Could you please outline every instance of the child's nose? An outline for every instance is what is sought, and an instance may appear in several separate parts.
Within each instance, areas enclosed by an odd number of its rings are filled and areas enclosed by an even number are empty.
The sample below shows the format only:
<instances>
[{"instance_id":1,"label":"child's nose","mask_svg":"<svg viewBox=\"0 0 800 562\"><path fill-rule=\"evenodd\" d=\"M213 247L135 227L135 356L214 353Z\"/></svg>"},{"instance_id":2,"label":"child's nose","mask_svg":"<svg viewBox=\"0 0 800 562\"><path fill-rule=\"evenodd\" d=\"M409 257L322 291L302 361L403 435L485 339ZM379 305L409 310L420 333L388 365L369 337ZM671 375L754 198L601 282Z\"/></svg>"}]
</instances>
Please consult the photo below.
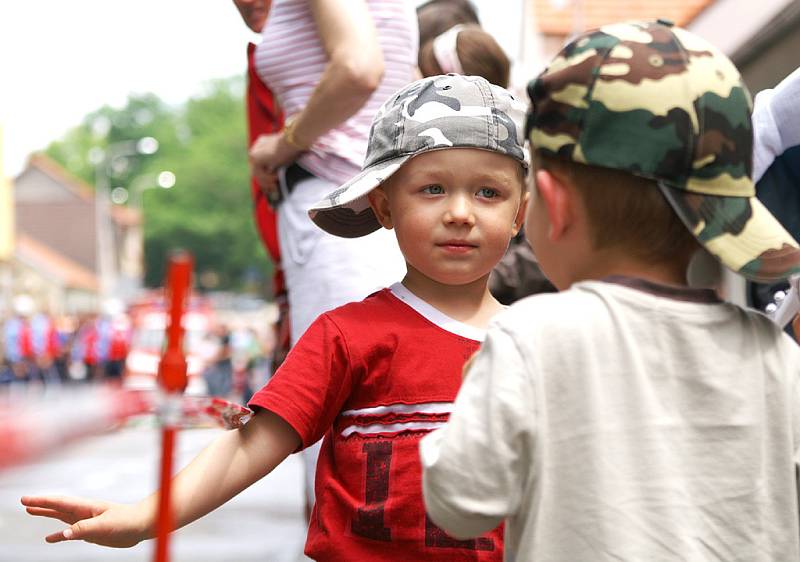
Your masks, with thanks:
<instances>
[{"instance_id":1,"label":"child's nose","mask_svg":"<svg viewBox=\"0 0 800 562\"><path fill-rule=\"evenodd\" d=\"M450 201L445 216L445 222L455 224L465 224L472 225L475 223L475 219L471 203L467 197L463 196L455 196Z\"/></svg>"}]
</instances>

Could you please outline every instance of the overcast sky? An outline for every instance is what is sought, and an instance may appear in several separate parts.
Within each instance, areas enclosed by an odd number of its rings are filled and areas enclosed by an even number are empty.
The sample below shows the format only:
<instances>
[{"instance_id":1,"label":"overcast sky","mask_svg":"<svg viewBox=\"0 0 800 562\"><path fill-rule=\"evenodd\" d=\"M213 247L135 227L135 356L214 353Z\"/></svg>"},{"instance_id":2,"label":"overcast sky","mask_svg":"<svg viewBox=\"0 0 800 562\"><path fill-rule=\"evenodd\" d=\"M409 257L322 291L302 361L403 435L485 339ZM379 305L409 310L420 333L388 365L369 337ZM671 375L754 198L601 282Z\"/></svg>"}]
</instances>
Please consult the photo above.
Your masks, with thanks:
<instances>
[{"instance_id":1,"label":"overcast sky","mask_svg":"<svg viewBox=\"0 0 800 562\"><path fill-rule=\"evenodd\" d=\"M243 25L231 0L39 0L37 1L0 1L0 125L3 129L3 174L13 176L20 172L30 152L42 149L79 123L86 114L106 104L121 108L130 93L152 92L170 103L179 103L200 92L204 81L245 73L246 64L246 42L258 39ZM507 10L522 0L476 0L476 6L495 6L480 11L484 24L510 53L516 51L515 34L504 28Z\"/></svg>"}]
</instances>

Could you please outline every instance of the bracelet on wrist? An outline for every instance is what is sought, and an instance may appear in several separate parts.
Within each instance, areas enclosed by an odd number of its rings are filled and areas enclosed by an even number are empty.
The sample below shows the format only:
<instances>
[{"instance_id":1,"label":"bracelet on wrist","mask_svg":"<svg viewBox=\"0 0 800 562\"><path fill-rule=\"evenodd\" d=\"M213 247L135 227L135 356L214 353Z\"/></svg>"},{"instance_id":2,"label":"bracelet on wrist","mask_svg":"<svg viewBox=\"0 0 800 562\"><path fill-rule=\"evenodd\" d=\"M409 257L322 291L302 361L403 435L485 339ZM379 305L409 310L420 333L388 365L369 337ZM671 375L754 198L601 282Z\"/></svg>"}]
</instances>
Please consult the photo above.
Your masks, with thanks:
<instances>
[{"instance_id":1,"label":"bracelet on wrist","mask_svg":"<svg viewBox=\"0 0 800 562\"><path fill-rule=\"evenodd\" d=\"M296 122L296 115L287 119L283 131L283 137L287 144L296 149L302 151L306 151L311 146L303 143L296 138L295 134Z\"/></svg>"}]
</instances>

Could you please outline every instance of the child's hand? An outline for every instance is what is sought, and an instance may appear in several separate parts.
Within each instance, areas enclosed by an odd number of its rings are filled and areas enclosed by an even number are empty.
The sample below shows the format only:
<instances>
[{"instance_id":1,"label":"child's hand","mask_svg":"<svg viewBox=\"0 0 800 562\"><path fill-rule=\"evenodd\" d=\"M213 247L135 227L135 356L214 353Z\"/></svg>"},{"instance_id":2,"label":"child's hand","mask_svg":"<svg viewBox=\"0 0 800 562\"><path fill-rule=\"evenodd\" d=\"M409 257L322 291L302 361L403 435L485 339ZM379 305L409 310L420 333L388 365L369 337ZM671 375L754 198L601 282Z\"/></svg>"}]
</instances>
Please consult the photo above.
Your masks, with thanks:
<instances>
[{"instance_id":1,"label":"child's hand","mask_svg":"<svg viewBox=\"0 0 800 562\"><path fill-rule=\"evenodd\" d=\"M794 319L792 325L793 331L796 339L800 344L800 314L798 314Z\"/></svg>"},{"instance_id":2,"label":"child's hand","mask_svg":"<svg viewBox=\"0 0 800 562\"><path fill-rule=\"evenodd\" d=\"M59 496L23 496L21 501L29 514L57 519L70 525L67 529L46 536L46 542L55 543L70 540L80 540L105 546L120 548L132 547L148 537L147 532L148 526L141 507L137 506Z\"/></svg>"}]
</instances>

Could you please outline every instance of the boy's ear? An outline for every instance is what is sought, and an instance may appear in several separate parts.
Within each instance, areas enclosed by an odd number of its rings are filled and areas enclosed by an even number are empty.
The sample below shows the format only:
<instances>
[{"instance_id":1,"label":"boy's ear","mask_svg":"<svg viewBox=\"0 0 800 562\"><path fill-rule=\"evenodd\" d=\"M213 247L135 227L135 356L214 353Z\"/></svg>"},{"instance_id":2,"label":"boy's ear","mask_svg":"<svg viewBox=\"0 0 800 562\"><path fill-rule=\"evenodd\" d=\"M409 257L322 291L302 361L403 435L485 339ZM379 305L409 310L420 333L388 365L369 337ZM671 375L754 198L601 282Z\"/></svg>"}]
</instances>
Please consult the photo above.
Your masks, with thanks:
<instances>
[{"instance_id":1,"label":"boy's ear","mask_svg":"<svg viewBox=\"0 0 800 562\"><path fill-rule=\"evenodd\" d=\"M512 236L516 236L522 227L524 223L526 215L530 197L530 193L526 190L523 194L521 200L518 210L515 216L514 221L512 228Z\"/></svg>"},{"instance_id":2,"label":"boy's ear","mask_svg":"<svg viewBox=\"0 0 800 562\"><path fill-rule=\"evenodd\" d=\"M367 194L368 201L378 221L385 229L393 229L393 223L387 195L382 186L378 186Z\"/></svg>"},{"instance_id":3,"label":"boy's ear","mask_svg":"<svg viewBox=\"0 0 800 562\"><path fill-rule=\"evenodd\" d=\"M557 241L562 238L573 223L573 195L563 179L547 170L542 169L536 172L536 185L540 199L544 205L547 213L549 224L548 238L552 241Z\"/></svg>"}]
</instances>

